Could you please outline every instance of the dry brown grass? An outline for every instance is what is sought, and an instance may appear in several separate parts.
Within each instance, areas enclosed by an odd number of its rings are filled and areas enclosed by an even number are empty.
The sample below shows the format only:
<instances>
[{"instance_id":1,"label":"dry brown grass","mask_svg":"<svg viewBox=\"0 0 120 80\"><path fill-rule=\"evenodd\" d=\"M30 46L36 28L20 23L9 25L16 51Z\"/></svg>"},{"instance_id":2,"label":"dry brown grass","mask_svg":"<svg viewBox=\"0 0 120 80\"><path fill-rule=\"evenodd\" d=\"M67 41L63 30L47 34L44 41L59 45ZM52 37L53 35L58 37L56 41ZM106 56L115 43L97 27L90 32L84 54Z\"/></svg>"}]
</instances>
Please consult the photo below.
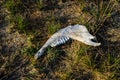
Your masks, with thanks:
<instances>
[{"instance_id":1,"label":"dry brown grass","mask_svg":"<svg viewBox=\"0 0 120 80\"><path fill-rule=\"evenodd\" d=\"M102 1L98 2L91 0L88 1L84 0L60 0L58 1L52 0L40 2L43 0L27 1L19 0L16 2L13 0L3 1L2 4L3 4L0 16L5 17L0 20L0 26L3 26L3 21L9 25L0 27L0 64L0 79L3 80L19 80L17 79L24 80L39 80L50 79L54 80L58 79L63 80L72 80L70 79L77 80L120 80L120 42L119 38L120 38L119 32L120 28L120 23L119 25L120 20L119 1L114 0L106 1ZM65 44L54 48L49 47L43 56L39 60L35 61L33 56L37 51L53 33L62 28L72 24L85 24L91 33L97 36L99 42L103 44L99 47L93 47L85 45L80 42L72 40L69 41ZM12 27L9 26L12 25Z\"/></svg>"}]
</instances>

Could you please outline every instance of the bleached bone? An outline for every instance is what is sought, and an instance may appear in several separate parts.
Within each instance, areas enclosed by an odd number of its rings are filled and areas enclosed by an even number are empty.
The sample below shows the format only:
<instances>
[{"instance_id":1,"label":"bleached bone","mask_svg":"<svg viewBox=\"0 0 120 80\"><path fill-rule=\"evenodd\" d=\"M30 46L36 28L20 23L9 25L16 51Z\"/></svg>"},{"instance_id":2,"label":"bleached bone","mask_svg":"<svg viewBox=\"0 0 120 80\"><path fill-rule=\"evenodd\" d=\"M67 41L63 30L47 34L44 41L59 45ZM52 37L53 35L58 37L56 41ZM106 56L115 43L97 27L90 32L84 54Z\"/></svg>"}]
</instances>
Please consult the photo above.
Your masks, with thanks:
<instances>
[{"instance_id":1,"label":"bleached bone","mask_svg":"<svg viewBox=\"0 0 120 80\"><path fill-rule=\"evenodd\" d=\"M35 55L35 59L36 59L42 55L43 55L44 52L48 46L54 47L58 45L63 44L71 38L72 39L80 41L88 45L95 46L100 46L101 44L102 43L98 43L91 40L96 39L95 36L91 35L88 31L86 27L83 25L82 25L77 24L73 26L69 26L58 31L52 35L42 47Z\"/></svg>"}]
</instances>

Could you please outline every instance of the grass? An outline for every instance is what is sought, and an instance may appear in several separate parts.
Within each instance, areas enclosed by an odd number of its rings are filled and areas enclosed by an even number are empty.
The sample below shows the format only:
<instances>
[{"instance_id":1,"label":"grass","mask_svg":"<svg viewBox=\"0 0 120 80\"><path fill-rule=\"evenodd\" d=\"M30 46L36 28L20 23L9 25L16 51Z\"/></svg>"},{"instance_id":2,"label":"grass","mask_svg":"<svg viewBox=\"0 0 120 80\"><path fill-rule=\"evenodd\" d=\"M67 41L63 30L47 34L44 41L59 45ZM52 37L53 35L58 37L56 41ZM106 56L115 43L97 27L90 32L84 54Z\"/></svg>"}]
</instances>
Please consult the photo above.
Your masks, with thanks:
<instances>
[{"instance_id":1,"label":"grass","mask_svg":"<svg viewBox=\"0 0 120 80\"><path fill-rule=\"evenodd\" d=\"M11 62L9 65L8 61L10 60L6 61L8 65L4 64L5 63L0 64L0 66L6 65L4 67L12 66L13 63L16 71L16 67L17 68L14 63L14 59L16 63L21 64L15 59L22 59L19 61L23 63L25 62L29 64L24 65L18 69L20 70L24 68L25 69L23 72L19 71L17 72L19 73L25 74L18 77L24 80L45 79L54 79L69 80L73 79L90 80L118 80L120 75L119 76L120 69L119 71L120 65L119 67L120 63L119 51L115 51L110 47L112 46L107 46L105 50L104 47L100 46L101 47L93 47L87 46L77 41L71 41L72 43L69 42L64 45L59 46L54 48L49 47L45 53L47 53L40 58L36 62L33 58L34 54L36 53L40 46L42 46L47 39L49 37L65 25L69 25L68 23L64 23L60 22L60 20L56 20L56 16L59 19L56 15L57 13L59 16L59 10L61 10L65 8L60 9L54 8L56 9L43 11L40 9L44 7L44 5L43 0L37 0L32 2L30 1L23 2L22 0L18 0L16 3L14 0L10 0L5 2L5 6L8 11L10 12L11 18L12 21L10 21L11 25L13 22L14 24L12 29L16 29L14 30L17 31L21 34L29 34L25 36L27 36L26 44L27 45L22 48L18 58L15 54L10 58ZM108 22L110 18L113 13L118 8L114 7L119 3L115 0L105 1L96 2L92 0L88 1L82 0L83 1L79 0L75 1L72 1L80 5L76 7L76 11L78 8L82 14L76 21L73 21L76 23L85 24L89 30L90 31L95 35L99 35L96 33L100 32L101 35L100 29L101 31L102 27L104 29L105 24L108 19ZM30 22L29 18L32 15L32 11L29 10L27 14L29 17L24 17L28 9L35 9L36 13L39 8L40 14L45 14L44 16L39 15L41 16L39 18L44 21L41 21L43 25L37 25L41 27L32 26L33 23ZM14 68L10 67L9 68L9 70L6 67L4 71L8 71L12 70ZM31 27L35 27L32 29L36 29L36 31L33 30L29 28ZM61 13L62 17L68 13L64 13L64 15L62 14ZM99 40L103 40L99 37L98 38ZM1 61L4 60L1 56ZM106 46L104 43L101 45ZM8 74L11 74L15 72L12 72ZM6 77L5 79L7 79L7 77L5 76L2 78ZM71 2L74 6L75 4ZM33 18L30 19L34 19L34 16ZM38 42L37 37L39 40Z\"/></svg>"},{"instance_id":2,"label":"grass","mask_svg":"<svg viewBox=\"0 0 120 80\"><path fill-rule=\"evenodd\" d=\"M26 33L26 30L29 25L29 21L28 23L27 18L22 17L24 16L18 15L16 19L17 20L16 23L18 25L15 25L19 28L17 29L20 30L22 32Z\"/></svg>"},{"instance_id":3,"label":"grass","mask_svg":"<svg viewBox=\"0 0 120 80\"><path fill-rule=\"evenodd\" d=\"M43 6L43 0L37 0L36 2L37 4L37 6L40 10Z\"/></svg>"},{"instance_id":4,"label":"grass","mask_svg":"<svg viewBox=\"0 0 120 80\"><path fill-rule=\"evenodd\" d=\"M60 29L60 25L61 26L59 22L53 22L55 21L51 22L48 24L48 34L51 35L53 34Z\"/></svg>"},{"instance_id":5,"label":"grass","mask_svg":"<svg viewBox=\"0 0 120 80\"><path fill-rule=\"evenodd\" d=\"M13 0L8 0L10 1L5 1L5 5L4 5L10 12L10 13L14 15L18 13L22 13L24 11L25 7L22 1L20 0L15 1Z\"/></svg>"}]
</instances>

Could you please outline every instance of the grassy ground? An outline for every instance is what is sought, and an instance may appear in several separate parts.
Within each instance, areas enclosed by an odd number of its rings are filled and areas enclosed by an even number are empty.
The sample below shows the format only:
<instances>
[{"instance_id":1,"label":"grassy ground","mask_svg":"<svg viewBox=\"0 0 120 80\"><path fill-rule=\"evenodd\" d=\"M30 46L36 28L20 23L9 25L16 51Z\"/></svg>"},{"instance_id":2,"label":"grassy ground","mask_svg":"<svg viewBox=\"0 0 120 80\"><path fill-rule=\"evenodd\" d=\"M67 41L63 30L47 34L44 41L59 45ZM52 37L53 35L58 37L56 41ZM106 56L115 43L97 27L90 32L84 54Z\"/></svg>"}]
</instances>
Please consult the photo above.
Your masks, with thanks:
<instances>
[{"instance_id":1,"label":"grassy ground","mask_svg":"<svg viewBox=\"0 0 120 80\"><path fill-rule=\"evenodd\" d=\"M0 5L1 9L0 10L0 48L0 79L3 80L43 80L50 80L48 79L57 80L112 80L120 80L120 33L119 35L120 27L120 0L104 0L106 1L92 0L33 0L1 0ZM74 24L81 24L86 25L91 34L95 35L102 44L100 47L91 47L74 40L69 41L65 44L54 48L49 47L45 53L46 54L36 61L34 59L34 55L52 34L58 30L62 28Z\"/></svg>"}]
</instances>

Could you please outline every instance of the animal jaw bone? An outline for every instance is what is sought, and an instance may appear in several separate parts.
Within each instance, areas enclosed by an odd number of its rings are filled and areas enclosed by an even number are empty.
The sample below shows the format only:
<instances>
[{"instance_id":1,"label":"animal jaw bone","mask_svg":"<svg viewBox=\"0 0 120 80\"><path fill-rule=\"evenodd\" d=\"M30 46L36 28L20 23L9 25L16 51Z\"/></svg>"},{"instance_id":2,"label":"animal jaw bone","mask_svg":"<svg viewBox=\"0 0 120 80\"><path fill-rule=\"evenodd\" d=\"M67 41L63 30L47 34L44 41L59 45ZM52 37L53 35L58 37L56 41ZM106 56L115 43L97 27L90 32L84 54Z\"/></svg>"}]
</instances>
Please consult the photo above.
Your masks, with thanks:
<instances>
[{"instance_id":1,"label":"animal jaw bone","mask_svg":"<svg viewBox=\"0 0 120 80\"><path fill-rule=\"evenodd\" d=\"M69 26L60 30L52 35L42 47L35 55L35 59L36 59L43 55L44 52L48 46L54 47L58 45L63 44L71 38L72 39L80 41L88 45L93 46L100 46L101 44L102 43L98 43L91 40L94 39L96 39L96 37L90 34L85 26L83 25L82 25L77 24L73 26Z\"/></svg>"}]
</instances>

